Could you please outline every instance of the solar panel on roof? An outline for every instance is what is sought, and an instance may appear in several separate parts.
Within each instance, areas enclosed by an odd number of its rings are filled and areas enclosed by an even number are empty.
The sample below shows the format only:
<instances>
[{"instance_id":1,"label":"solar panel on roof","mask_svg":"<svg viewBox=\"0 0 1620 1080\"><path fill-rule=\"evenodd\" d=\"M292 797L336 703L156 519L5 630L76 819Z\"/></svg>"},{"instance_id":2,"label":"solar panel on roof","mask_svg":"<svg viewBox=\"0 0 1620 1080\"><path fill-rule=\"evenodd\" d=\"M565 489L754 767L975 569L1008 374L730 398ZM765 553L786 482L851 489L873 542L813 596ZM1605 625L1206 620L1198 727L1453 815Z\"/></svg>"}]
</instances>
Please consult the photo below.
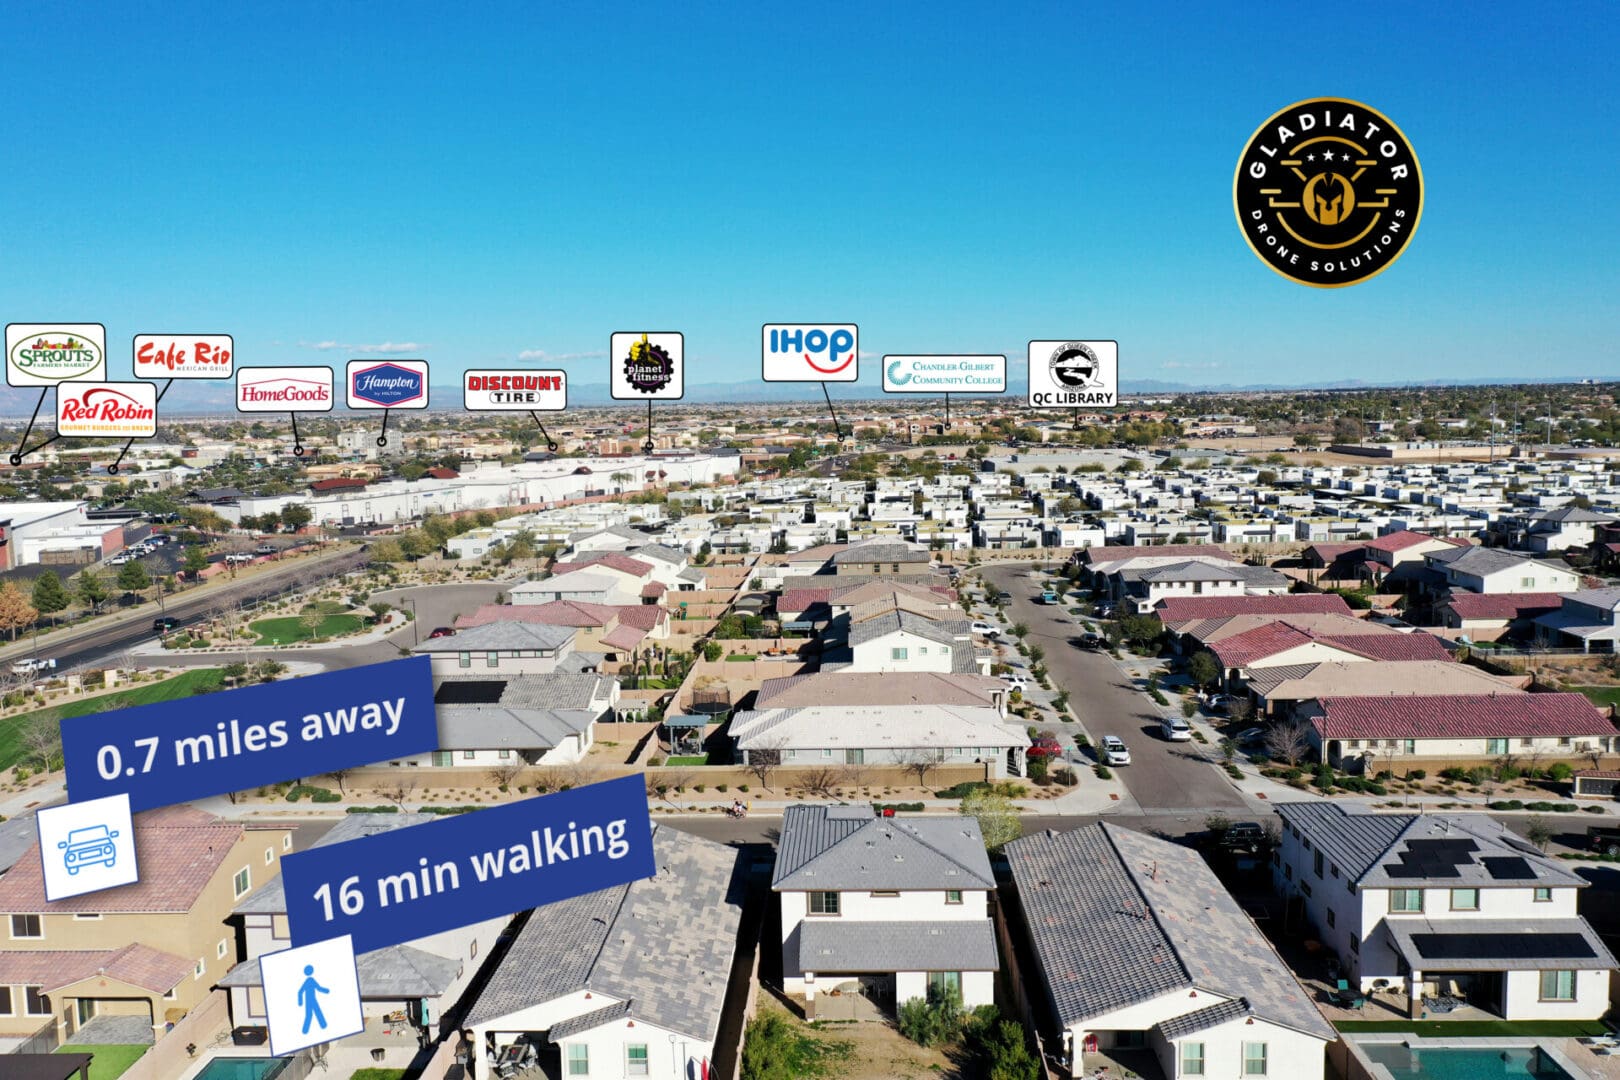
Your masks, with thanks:
<instances>
[{"instance_id":1,"label":"solar panel on roof","mask_svg":"<svg viewBox=\"0 0 1620 1080\"><path fill-rule=\"evenodd\" d=\"M479 680L477 681L447 681L441 684L435 695L435 704L494 704L500 701L506 686L505 680Z\"/></svg>"},{"instance_id":2,"label":"solar panel on roof","mask_svg":"<svg viewBox=\"0 0 1620 1080\"><path fill-rule=\"evenodd\" d=\"M1568 960L1594 958L1596 954L1583 935L1576 933L1522 933L1518 934L1413 934L1411 942L1425 960L1549 959Z\"/></svg>"},{"instance_id":3,"label":"solar panel on roof","mask_svg":"<svg viewBox=\"0 0 1620 1080\"><path fill-rule=\"evenodd\" d=\"M1481 861L1494 879L1503 880L1527 880L1536 878L1535 872L1524 858L1516 856L1507 856L1503 857L1484 857Z\"/></svg>"},{"instance_id":4,"label":"solar panel on roof","mask_svg":"<svg viewBox=\"0 0 1620 1080\"><path fill-rule=\"evenodd\" d=\"M1412 878L1420 878L1427 875L1414 866L1403 863L1392 863L1384 865L1384 870L1389 877L1397 879Z\"/></svg>"}]
</instances>

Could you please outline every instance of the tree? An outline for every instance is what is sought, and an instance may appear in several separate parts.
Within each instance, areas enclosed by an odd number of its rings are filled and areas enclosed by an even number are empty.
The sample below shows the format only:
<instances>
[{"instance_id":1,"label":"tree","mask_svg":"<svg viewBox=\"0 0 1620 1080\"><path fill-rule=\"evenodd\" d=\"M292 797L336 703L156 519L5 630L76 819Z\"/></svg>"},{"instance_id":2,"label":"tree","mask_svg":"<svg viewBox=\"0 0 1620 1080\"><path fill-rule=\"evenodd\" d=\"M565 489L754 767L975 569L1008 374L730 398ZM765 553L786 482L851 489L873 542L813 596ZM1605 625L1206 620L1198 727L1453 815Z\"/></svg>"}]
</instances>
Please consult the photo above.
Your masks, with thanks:
<instances>
[{"instance_id":1,"label":"tree","mask_svg":"<svg viewBox=\"0 0 1620 1080\"><path fill-rule=\"evenodd\" d=\"M345 783L346 779L353 774L354 770L352 767L339 767L328 771L326 775L332 778L338 785L341 793L346 794Z\"/></svg>"},{"instance_id":2,"label":"tree","mask_svg":"<svg viewBox=\"0 0 1620 1080\"><path fill-rule=\"evenodd\" d=\"M784 740L780 737L763 739L760 744L747 750L747 759L745 766L764 788L769 789L769 778L781 764L783 759L782 748Z\"/></svg>"},{"instance_id":3,"label":"tree","mask_svg":"<svg viewBox=\"0 0 1620 1080\"><path fill-rule=\"evenodd\" d=\"M185 546L182 565L184 572L194 579L199 578L201 574L208 566L208 559L201 546L193 544Z\"/></svg>"},{"instance_id":4,"label":"tree","mask_svg":"<svg viewBox=\"0 0 1620 1080\"><path fill-rule=\"evenodd\" d=\"M32 590L32 604L40 612L52 616L71 605L71 597L55 570L46 570L36 580Z\"/></svg>"},{"instance_id":5,"label":"tree","mask_svg":"<svg viewBox=\"0 0 1620 1080\"><path fill-rule=\"evenodd\" d=\"M1223 674L1221 664L1207 648L1194 655L1188 664L1188 676L1194 684L1200 687L1208 687L1218 682Z\"/></svg>"},{"instance_id":6,"label":"tree","mask_svg":"<svg viewBox=\"0 0 1620 1080\"><path fill-rule=\"evenodd\" d=\"M236 661L224 665L221 670L223 678L228 682L235 684L239 684L245 680L249 673L249 667L247 663L240 661Z\"/></svg>"},{"instance_id":7,"label":"tree","mask_svg":"<svg viewBox=\"0 0 1620 1080\"><path fill-rule=\"evenodd\" d=\"M7 582L0 590L0 630L9 630L14 641L17 631L33 625L38 618L40 612L22 593L13 582Z\"/></svg>"},{"instance_id":8,"label":"tree","mask_svg":"<svg viewBox=\"0 0 1620 1080\"><path fill-rule=\"evenodd\" d=\"M1289 767L1297 767L1309 750L1308 734L1311 730L1310 722L1300 719L1282 721L1272 726L1265 734L1264 747L1271 758L1284 761Z\"/></svg>"},{"instance_id":9,"label":"tree","mask_svg":"<svg viewBox=\"0 0 1620 1080\"><path fill-rule=\"evenodd\" d=\"M927 773L943 762L946 752L941 748L913 748L896 753L894 760L898 767L916 776L918 787L926 786Z\"/></svg>"},{"instance_id":10,"label":"tree","mask_svg":"<svg viewBox=\"0 0 1620 1080\"><path fill-rule=\"evenodd\" d=\"M978 820L987 850L995 851L1022 834L1023 825L1015 806L1007 796L983 788L971 793L961 801L959 809L960 815L971 817Z\"/></svg>"},{"instance_id":11,"label":"tree","mask_svg":"<svg viewBox=\"0 0 1620 1080\"><path fill-rule=\"evenodd\" d=\"M136 561L131 561L124 564L117 574L116 581L119 588L132 593L140 593L151 586L151 578L142 564Z\"/></svg>"},{"instance_id":12,"label":"tree","mask_svg":"<svg viewBox=\"0 0 1620 1080\"><path fill-rule=\"evenodd\" d=\"M520 759L514 759L498 764L489 770L489 776L492 782L504 790L510 786L518 777L524 768L524 762Z\"/></svg>"},{"instance_id":13,"label":"tree","mask_svg":"<svg viewBox=\"0 0 1620 1080\"><path fill-rule=\"evenodd\" d=\"M402 810L405 803L415 791L416 783L415 778L397 777L389 782L384 788L379 789L379 794Z\"/></svg>"},{"instance_id":14,"label":"tree","mask_svg":"<svg viewBox=\"0 0 1620 1080\"><path fill-rule=\"evenodd\" d=\"M49 772L60 758L61 744L60 731L57 719L47 715L35 715L22 730L22 739L29 761L37 761L41 770Z\"/></svg>"},{"instance_id":15,"label":"tree","mask_svg":"<svg viewBox=\"0 0 1620 1080\"><path fill-rule=\"evenodd\" d=\"M310 524L313 518L313 513L306 505L295 503L283 507L280 513L281 520L288 529L295 532Z\"/></svg>"},{"instance_id":16,"label":"tree","mask_svg":"<svg viewBox=\"0 0 1620 1080\"><path fill-rule=\"evenodd\" d=\"M1532 815L1526 822L1525 837L1540 850L1544 852L1553 835L1553 830L1545 818L1540 815Z\"/></svg>"}]
</instances>

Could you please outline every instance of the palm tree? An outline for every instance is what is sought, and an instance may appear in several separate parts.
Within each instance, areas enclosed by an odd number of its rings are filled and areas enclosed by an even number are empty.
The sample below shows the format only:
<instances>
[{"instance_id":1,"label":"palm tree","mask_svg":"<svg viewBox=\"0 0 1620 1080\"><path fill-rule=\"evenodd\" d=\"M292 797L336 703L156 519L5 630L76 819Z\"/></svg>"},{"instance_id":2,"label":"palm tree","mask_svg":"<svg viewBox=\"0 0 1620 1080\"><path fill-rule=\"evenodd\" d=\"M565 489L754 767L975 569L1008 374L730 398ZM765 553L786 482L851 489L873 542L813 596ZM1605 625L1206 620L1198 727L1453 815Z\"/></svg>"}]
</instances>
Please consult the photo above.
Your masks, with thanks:
<instances>
[{"instance_id":1,"label":"palm tree","mask_svg":"<svg viewBox=\"0 0 1620 1080\"><path fill-rule=\"evenodd\" d=\"M632 474L622 471L618 471L611 474L610 478L618 485L619 489L618 493L623 493L624 485L632 479Z\"/></svg>"}]
</instances>

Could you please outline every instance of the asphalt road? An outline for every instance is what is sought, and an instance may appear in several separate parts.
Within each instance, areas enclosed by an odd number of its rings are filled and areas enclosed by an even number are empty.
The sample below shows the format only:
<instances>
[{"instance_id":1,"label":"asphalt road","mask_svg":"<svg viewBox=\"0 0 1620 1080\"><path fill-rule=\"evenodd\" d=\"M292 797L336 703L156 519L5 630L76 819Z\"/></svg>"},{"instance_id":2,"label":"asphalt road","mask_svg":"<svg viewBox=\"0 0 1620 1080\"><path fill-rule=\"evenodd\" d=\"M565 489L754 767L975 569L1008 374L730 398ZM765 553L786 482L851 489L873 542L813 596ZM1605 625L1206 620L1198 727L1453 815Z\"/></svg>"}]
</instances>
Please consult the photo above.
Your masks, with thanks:
<instances>
[{"instance_id":1,"label":"asphalt road","mask_svg":"<svg viewBox=\"0 0 1620 1080\"><path fill-rule=\"evenodd\" d=\"M1029 625L1026 644L1042 646L1053 686L1070 692L1070 706L1094 742L1104 735L1117 735L1130 749L1133 764L1113 770L1146 815L1189 813L1200 818L1205 810L1242 811L1248 803L1216 765L1202 758L1200 743L1169 743L1159 735L1159 716L1151 700L1125 674L1106 652L1081 650L1068 642L1083 631L1063 609L1035 603L1037 584L1027 577L1028 564L990 566L981 572L991 587L1012 594L1007 621Z\"/></svg>"}]
</instances>

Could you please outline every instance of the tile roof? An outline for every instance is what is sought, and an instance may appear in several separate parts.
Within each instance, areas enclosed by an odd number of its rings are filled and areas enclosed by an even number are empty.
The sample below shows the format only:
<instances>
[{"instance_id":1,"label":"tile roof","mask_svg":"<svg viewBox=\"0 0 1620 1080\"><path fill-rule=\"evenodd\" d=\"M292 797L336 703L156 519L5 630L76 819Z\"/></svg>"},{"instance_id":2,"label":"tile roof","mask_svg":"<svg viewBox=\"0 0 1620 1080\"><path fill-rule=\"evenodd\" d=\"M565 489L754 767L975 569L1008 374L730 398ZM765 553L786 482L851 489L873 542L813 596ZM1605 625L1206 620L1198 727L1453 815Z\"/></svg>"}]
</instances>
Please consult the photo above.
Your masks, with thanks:
<instances>
[{"instance_id":1,"label":"tile roof","mask_svg":"<svg viewBox=\"0 0 1620 1080\"><path fill-rule=\"evenodd\" d=\"M1438 739L1613 736L1620 733L1581 693L1505 693L1495 694L1400 697L1374 696L1325 698L1320 701L1325 714L1311 721L1322 737L1329 739Z\"/></svg>"},{"instance_id":2,"label":"tile roof","mask_svg":"<svg viewBox=\"0 0 1620 1080\"><path fill-rule=\"evenodd\" d=\"M1345 629L1354 633L1324 633L1315 627L1302 626L1286 621L1276 621L1242 633L1209 642L1207 646L1227 668L1239 668L1314 642L1344 652L1374 660L1397 661L1451 661L1451 655L1439 639L1427 633L1403 633L1372 623L1345 623Z\"/></svg>"},{"instance_id":3,"label":"tile roof","mask_svg":"<svg viewBox=\"0 0 1620 1080\"><path fill-rule=\"evenodd\" d=\"M923 548L904 542L877 538L870 540L857 542L832 555L830 561L835 565L842 565L875 562L925 563L930 561L929 553Z\"/></svg>"},{"instance_id":4,"label":"tile roof","mask_svg":"<svg viewBox=\"0 0 1620 1080\"><path fill-rule=\"evenodd\" d=\"M995 883L977 820L971 817L877 817L869 807L830 807L826 805L796 805L786 808L780 834L778 858L772 888L777 891L844 889L886 890L995 889Z\"/></svg>"},{"instance_id":5,"label":"tile roof","mask_svg":"<svg viewBox=\"0 0 1620 1080\"><path fill-rule=\"evenodd\" d=\"M1332 697L1395 696L1425 696L1511 692L1530 682L1529 677L1497 677L1471 665L1431 660L1419 660L1393 664L1370 663L1365 661L1324 662L1251 669L1246 680L1249 689L1259 696L1279 701Z\"/></svg>"},{"instance_id":6,"label":"tile roof","mask_svg":"<svg viewBox=\"0 0 1620 1080\"><path fill-rule=\"evenodd\" d=\"M1235 557L1215 544L1183 544L1177 545L1110 546L1088 548L1083 550L1082 557L1086 564L1094 567L1101 563L1113 563L1141 557L1158 558L1181 558L1200 557L1232 562L1238 561Z\"/></svg>"},{"instance_id":7,"label":"tile roof","mask_svg":"<svg viewBox=\"0 0 1620 1080\"><path fill-rule=\"evenodd\" d=\"M826 604L834 590L830 588L803 588L783 591L775 606L779 614L795 614L804 612L817 604Z\"/></svg>"},{"instance_id":8,"label":"tile roof","mask_svg":"<svg viewBox=\"0 0 1620 1080\"><path fill-rule=\"evenodd\" d=\"M653 842L658 871L653 877L536 907L462 1021L464 1026L482 1025L581 989L599 992L629 1005L623 1014L699 1040L711 1041L717 1032L736 947L745 884L737 850L655 823Z\"/></svg>"},{"instance_id":9,"label":"tile roof","mask_svg":"<svg viewBox=\"0 0 1620 1080\"><path fill-rule=\"evenodd\" d=\"M49 993L84 979L100 975L156 993L167 993L192 973L194 960L133 943L115 949L91 950L0 950L0 986L34 985Z\"/></svg>"},{"instance_id":10,"label":"tile roof","mask_svg":"<svg viewBox=\"0 0 1620 1080\"><path fill-rule=\"evenodd\" d=\"M799 923L797 969L811 971L818 975L910 971L998 971L999 957L992 923L987 920L934 920L926 921L807 919Z\"/></svg>"},{"instance_id":11,"label":"tile roof","mask_svg":"<svg viewBox=\"0 0 1620 1080\"><path fill-rule=\"evenodd\" d=\"M1435 922L1423 916L1383 919L1384 925L1397 951L1415 971L1516 971L1577 968L1581 969L1614 968L1617 960L1583 918L1555 919L1492 920L1471 919L1459 926L1457 922ZM1584 947L1584 955L1571 956L1568 945ZM1461 950L1442 948L1449 942L1467 942ZM1446 955L1441 960L1434 957L1438 945ZM1560 947L1551 947L1556 939Z\"/></svg>"},{"instance_id":12,"label":"tile roof","mask_svg":"<svg viewBox=\"0 0 1620 1080\"><path fill-rule=\"evenodd\" d=\"M1550 593L1515 593L1485 594L1453 590L1444 602L1461 620L1508 620L1527 618L1557 610L1561 605L1563 596L1572 594Z\"/></svg>"},{"instance_id":13,"label":"tile roof","mask_svg":"<svg viewBox=\"0 0 1620 1080\"><path fill-rule=\"evenodd\" d=\"M1568 567L1534 559L1528 555L1501 549L1470 546L1450 548L1425 554L1424 559L1448 566L1462 573L1481 577L1501 572L1517 572L1529 567L1573 573Z\"/></svg>"},{"instance_id":14,"label":"tile roof","mask_svg":"<svg viewBox=\"0 0 1620 1080\"><path fill-rule=\"evenodd\" d=\"M611 1004L557 1022L548 1030L548 1041L555 1043L593 1029L628 1018L632 1009L632 1002L625 1001Z\"/></svg>"},{"instance_id":15,"label":"tile roof","mask_svg":"<svg viewBox=\"0 0 1620 1080\"><path fill-rule=\"evenodd\" d=\"M874 581L870 580L831 589L827 600L832 606L852 608L865 603L901 597L907 597L938 606L955 607L957 599L955 591L949 587L919 584L892 578Z\"/></svg>"},{"instance_id":16,"label":"tile roof","mask_svg":"<svg viewBox=\"0 0 1620 1080\"><path fill-rule=\"evenodd\" d=\"M644 578L651 574L652 566L648 563L618 552L597 552L554 565L553 572L556 576L591 568L609 568L636 578Z\"/></svg>"},{"instance_id":17,"label":"tile roof","mask_svg":"<svg viewBox=\"0 0 1620 1080\"><path fill-rule=\"evenodd\" d=\"M1049 830L1011 842L1005 847L1027 927L1061 1026L1073 1026L1112 1011L1178 991L1197 989L1248 1002L1255 1016L1331 1042L1337 1036L1272 947L1200 858L1191 858L1184 847L1101 822L1061 833Z\"/></svg>"},{"instance_id":18,"label":"tile roof","mask_svg":"<svg viewBox=\"0 0 1620 1080\"><path fill-rule=\"evenodd\" d=\"M1404 529L1380 536L1372 540L1363 542L1362 546L1367 549L1391 553L1396 553L1418 545L1437 542L1440 538Z\"/></svg>"},{"instance_id":19,"label":"tile roof","mask_svg":"<svg viewBox=\"0 0 1620 1080\"><path fill-rule=\"evenodd\" d=\"M816 750L850 748L901 753L916 750L943 750L972 747L995 751L1030 745L1024 725L1007 721L995 708L925 704L883 706L859 705L823 705L746 711L735 714L728 732L741 749Z\"/></svg>"},{"instance_id":20,"label":"tile roof","mask_svg":"<svg viewBox=\"0 0 1620 1080\"><path fill-rule=\"evenodd\" d=\"M1246 998L1238 997L1186 1013L1159 1023L1154 1028L1161 1038L1168 1042L1253 1015Z\"/></svg>"},{"instance_id":21,"label":"tile roof","mask_svg":"<svg viewBox=\"0 0 1620 1080\"><path fill-rule=\"evenodd\" d=\"M243 825L211 817L211 824L167 824L144 813L134 817L135 849L141 878L139 882L47 903L44 896L42 864L36 841L0 880L0 912L61 914L66 913L188 913L208 883L244 834Z\"/></svg>"},{"instance_id":22,"label":"tile roof","mask_svg":"<svg viewBox=\"0 0 1620 1080\"><path fill-rule=\"evenodd\" d=\"M904 632L946 645L955 643L958 638L967 639L971 633L969 621L961 619L935 619L914 612L895 610L852 624L849 629L848 642L852 647L898 632Z\"/></svg>"},{"instance_id":23,"label":"tile roof","mask_svg":"<svg viewBox=\"0 0 1620 1080\"><path fill-rule=\"evenodd\" d=\"M459 750L508 749L531 752L553 750L566 739L588 730L597 717L594 711L555 709L518 709L487 705L437 705L436 709L439 749L448 751Z\"/></svg>"},{"instance_id":24,"label":"tile roof","mask_svg":"<svg viewBox=\"0 0 1620 1080\"><path fill-rule=\"evenodd\" d=\"M993 693L1006 693L1006 684L999 679L975 674L938 673L818 673L765 679L756 695L755 709L848 705L870 705L933 704L991 707Z\"/></svg>"},{"instance_id":25,"label":"tile roof","mask_svg":"<svg viewBox=\"0 0 1620 1080\"><path fill-rule=\"evenodd\" d=\"M1169 597L1156 604L1156 612L1166 625L1187 620L1220 618L1237 615L1271 615L1312 613L1354 615L1343 597L1336 593L1292 593L1277 595L1218 597Z\"/></svg>"},{"instance_id":26,"label":"tile roof","mask_svg":"<svg viewBox=\"0 0 1620 1080\"><path fill-rule=\"evenodd\" d=\"M362 999L396 999L414 997L438 997L446 993L463 972L463 963L460 959L442 956L407 944L401 944L358 954L355 959ZM261 968L256 958L235 965L217 984L222 987L262 987Z\"/></svg>"},{"instance_id":27,"label":"tile roof","mask_svg":"<svg viewBox=\"0 0 1620 1080\"><path fill-rule=\"evenodd\" d=\"M424 640L412 650L418 653L446 653L489 651L534 650L539 649L560 650L572 642L576 632L573 628L553 626L548 624L507 621L500 621L467 628L450 637Z\"/></svg>"},{"instance_id":28,"label":"tile roof","mask_svg":"<svg viewBox=\"0 0 1620 1080\"><path fill-rule=\"evenodd\" d=\"M647 631L654 629L668 617L663 609L655 605L607 605L574 600L561 600L537 604L484 604L470 614L459 616L455 624L457 628L467 628L495 622L520 622L579 627L601 627L617 618L620 624Z\"/></svg>"}]
</instances>

